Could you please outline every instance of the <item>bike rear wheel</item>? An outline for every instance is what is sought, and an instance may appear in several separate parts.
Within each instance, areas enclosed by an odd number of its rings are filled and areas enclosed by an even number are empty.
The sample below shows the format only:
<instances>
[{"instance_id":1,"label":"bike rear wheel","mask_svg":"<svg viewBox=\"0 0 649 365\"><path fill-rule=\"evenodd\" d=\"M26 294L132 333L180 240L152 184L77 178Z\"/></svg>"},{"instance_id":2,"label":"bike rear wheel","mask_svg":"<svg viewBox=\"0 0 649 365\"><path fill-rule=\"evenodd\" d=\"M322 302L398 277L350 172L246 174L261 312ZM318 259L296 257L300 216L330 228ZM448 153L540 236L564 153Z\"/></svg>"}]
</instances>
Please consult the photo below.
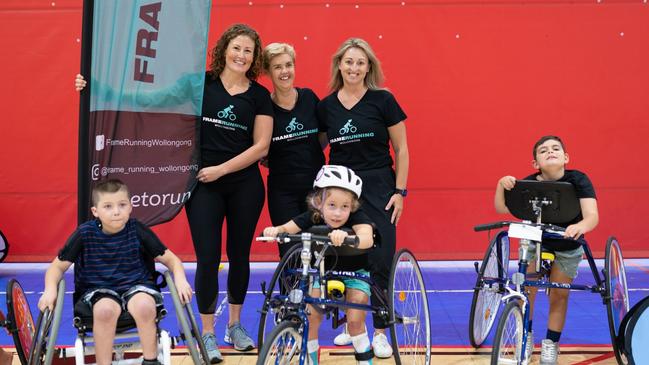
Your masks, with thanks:
<instances>
[{"instance_id":1,"label":"bike rear wheel","mask_svg":"<svg viewBox=\"0 0 649 365\"><path fill-rule=\"evenodd\" d=\"M422 274L417 261L412 253L408 249L403 249L398 252L393 261L389 285L389 295L390 317L393 324L390 328L394 358L397 365L406 364L427 365L431 363L431 329L427 296Z\"/></svg>"},{"instance_id":2,"label":"bike rear wheel","mask_svg":"<svg viewBox=\"0 0 649 365\"><path fill-rule=\"evenodd\" d=\"M610 334L614 351L618 364L623 365L628 364L628 360L622 351L617 341L621 323L625 316L629 310L629 303L628 290L623 258L621 250L617 241L614 237L609 237L606 246L605 267L604 274L605 278L606 300L606 304Z\"/></svg>"},{"instance_id":3,"label":"bike rear wheel","mask_svg":"<svg viewBox=\"0 0 649 365\"><path fill-rule=\"evenodd\" d=\"M508 364L521 364L522 345L524 328L523 323L523 317L520 304L516 301L510 301L506 306L499 320L494 341L491 357L491 365Z\"/></svg>"},{"instance_id":4,"label":"bike rear wheel","mask_svg":"<svg viewBox=\"0 0 649 365\"><path fill-rule=\"evenodd\" d=\"M473 295L470 314L469 329L469 337L471 345L476 348L480 347L488 336L493 325L500 307L501 299L505 291L504 286L508 276L509 254L509 239L505 231L500 231L490 243L480 267ZM491 281L485 284L485 279Z\"/></svg>"}]
</instances>

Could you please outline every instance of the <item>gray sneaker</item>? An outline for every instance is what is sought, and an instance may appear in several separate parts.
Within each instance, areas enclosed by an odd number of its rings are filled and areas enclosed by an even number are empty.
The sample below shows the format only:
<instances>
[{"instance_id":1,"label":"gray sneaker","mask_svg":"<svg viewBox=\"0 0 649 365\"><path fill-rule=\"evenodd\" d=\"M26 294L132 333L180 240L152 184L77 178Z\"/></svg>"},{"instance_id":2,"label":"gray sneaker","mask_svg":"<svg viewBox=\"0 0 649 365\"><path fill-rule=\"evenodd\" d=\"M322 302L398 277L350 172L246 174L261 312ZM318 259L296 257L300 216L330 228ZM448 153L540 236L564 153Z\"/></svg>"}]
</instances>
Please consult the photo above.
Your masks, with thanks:
<instances>
[{"instance_id":1,"label":"gray sneaker","mask_svg":"<svg viewBox=\"0 0 649 365\"><path fill-rule=\"evenodd\" d=\"M235 350L240 351L248 351L254 349L254 343L250 336L248 335L247 331L243 328L239 322L235 322L232 326L228 327L225 333L224 340L227 343L233 345Z\"/></svg>"},{"instance_id":2,"label":"gray sneaker","mask_svg":"<svg viewBox=\"0 0 649 365\"><path fill-rule=\"evenodd\" d=\"M556 365L557 363L559 351L559 346L558 342L554 342L549 339L543 339L541 345L541 350L540 365Z\"/></svg>"},{"instance_id":3,"label":"gray sneaker","mask_svg":"<svg viewBox=\"0 0 649 365\"><path fill-rule=\"evenodd\" d=\"M208 354L210 364L216 364L222 362L223 358L218 348L216 338L213 333L207 333L202 335L202 339Z\"/></svg>"},{"instance_id":4,"label":"gray sneaker","mask_svg":"<svg viewBox=\"0 0 649 365\"><path fill-rule=\"evenodd\" d=\"M534 340L533 331L529 331L527 337L526 347L525 352L525 358L529 360L531 357L533 353L534 349Z\"/></svg>"}]
</instances>

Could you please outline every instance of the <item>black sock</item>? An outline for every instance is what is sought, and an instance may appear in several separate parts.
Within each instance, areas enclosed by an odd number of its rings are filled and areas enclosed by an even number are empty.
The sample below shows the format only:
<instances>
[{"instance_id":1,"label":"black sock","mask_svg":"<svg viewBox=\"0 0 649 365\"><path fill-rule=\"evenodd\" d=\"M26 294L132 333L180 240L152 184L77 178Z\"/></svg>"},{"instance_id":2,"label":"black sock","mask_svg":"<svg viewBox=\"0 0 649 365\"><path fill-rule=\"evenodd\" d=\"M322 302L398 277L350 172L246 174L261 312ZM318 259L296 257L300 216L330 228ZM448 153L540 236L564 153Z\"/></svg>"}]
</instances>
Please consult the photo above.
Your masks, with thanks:
<instances>
[{"instance_id":1,"label":"black sock","mask_svg":"<svg viewBox=\"0 0 649 365\"><path fill-rule=\"evenodd\" d=\"M563 332L559 332L548 329L546 334L546 338L551 340L556 343L557 341L558 343L562 333Z\"/></svg>"},{"instance_id":2,"label":"black sock","mask_svg":"<svg viewBox=\"0 0 649 365\"><path fill-rule=\"evenodd\" d=\"M152 359L152 360L144 358L142 364L145 365L154 365L159 364L157 358Z\"/></svg>"}]
</instances>

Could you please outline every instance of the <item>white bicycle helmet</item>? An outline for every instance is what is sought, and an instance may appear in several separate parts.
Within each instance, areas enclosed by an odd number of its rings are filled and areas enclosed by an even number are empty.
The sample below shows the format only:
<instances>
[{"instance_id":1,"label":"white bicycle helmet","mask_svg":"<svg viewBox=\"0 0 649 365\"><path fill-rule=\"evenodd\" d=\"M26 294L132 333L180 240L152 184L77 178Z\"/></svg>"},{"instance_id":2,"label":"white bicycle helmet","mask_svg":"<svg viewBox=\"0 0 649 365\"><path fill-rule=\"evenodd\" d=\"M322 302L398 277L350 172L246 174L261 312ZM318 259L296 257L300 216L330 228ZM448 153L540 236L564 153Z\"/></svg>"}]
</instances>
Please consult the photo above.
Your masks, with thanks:
<instances>
[{"instance_id":1,"label":"white bicycle helmet","mask_svg":"<svg viewBox=\"0 0 649 365\"><path fill-rule=\"evenodd\" d=\"M317 175L313 185L314 188L320 188L335 187L348 190L354 193L358 199L360 198L362 189L362 179L352 170L344 166L334 165L323 165Z\"/></svg>"}]
</instances>

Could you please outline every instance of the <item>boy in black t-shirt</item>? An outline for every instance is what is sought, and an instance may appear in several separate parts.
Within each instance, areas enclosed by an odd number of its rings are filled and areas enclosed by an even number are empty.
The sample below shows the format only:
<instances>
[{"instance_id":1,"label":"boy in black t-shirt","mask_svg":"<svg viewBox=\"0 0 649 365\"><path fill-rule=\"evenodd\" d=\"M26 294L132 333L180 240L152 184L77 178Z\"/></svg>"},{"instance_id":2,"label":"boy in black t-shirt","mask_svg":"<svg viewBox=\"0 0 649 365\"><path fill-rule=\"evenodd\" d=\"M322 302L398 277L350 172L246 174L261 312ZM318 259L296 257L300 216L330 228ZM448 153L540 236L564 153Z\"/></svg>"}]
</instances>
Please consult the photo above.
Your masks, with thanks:
<instances>
[{"instance_id":1,"label":"boy in black t-shirt","mask_svg":"<svg viewBox=\"0 0 649 365\"><path fill-rule=\"evenodd\" d=\"M65 272L74 262L75 266L75 292L81 294L75 300L75 312L92 313L97 364L112 364L112 348L118 318L123 310L128 310L137 324L145 365L159 364L157 359L156 328L156 306L162 304L162 297L155 286L151 273L145 263L143 252L163 263L172 272L182 303L190 302L192 295L192 289L187 281L181 260L167 248L150 229L130 216L132 209L128 188L121 180L112 179L101 182L94 187L92 194L92 213L97 219L82 224L75 230L48 269L45 276L45 289L37 305L41 311L47 308L52 310L58 294L57 287Z\"/></svg>"},{"instance_id":2,"label":"boy in black t-shirt","mask_svg":"<svg viewBox=\"0 0 649 365\"><path fill-rule=\"evenodd\" d=\"M539 171L523 179L525 180L570 182L574 187L580 203L581 213L571 222L565 225L565 239L549 239L544 237L542 243L543 247L553 251L556 257L551 270L550 278L551 282L571 283L576 276L578 265L582 258L583 248L574 241L595 228L599 222L596 196L593 186L586 174L576 170L570 170L564 169L569 160L565 146L560 138L556 136L544 136L534 145L532 166ZM541 354L540 365L556 364L559 350L558 344L565 321L568 300L569 290L552 288L550 292L550 307L546 337L541 344ZM510 190L515 186L516 178L512 176L504 176L499 181L497 186L494 200L496 211L500 213L510 213L505 204L504 190ZM530 321L529 330L531 331L533 308L537 288L529 287L530 311ZM531 356L533 345L533 337L531 332L528 338L526 352ZM530 247L530 261L534 261L535 251ZM534 272L535 268L531 265L528 269L528 274Z\"/></svg>"},{"instance_id":3,"label":"boy in black t-shirt","mask_svg":"<svg viewBox=\"0 0 649 365\"><path fill-rule=\"evenodd\" d=\"M274 237L282 233L294 234L307 229L316 224L325 224L333 230L329 235L334 246L340 246L349 234L341 228L351 228L359 240L359 249L370 249L374 244L372 223L367 215L358 206L362 188L362 180L348 167L333 165L325 165L318 173L313 185L316 190L307 198L310 210L298 216L281 226L265 228L263 234L269 237ZM365 311L357 309L347 309L347 326L359 365L371 365L373 354L365 325ZM309 365L318 365L318 332L323 315L316 309L309 307L309 340L307 344ZM365 281L354 279L344 279L345 295L348 302L367 304L370 296L370 287ZM346 257L338 257L335 269L339 271L353 271L369 276L368 254ZM315 286L310 296L316 297L320 296L320 289Z\"/></svg>"}]
</instances>

